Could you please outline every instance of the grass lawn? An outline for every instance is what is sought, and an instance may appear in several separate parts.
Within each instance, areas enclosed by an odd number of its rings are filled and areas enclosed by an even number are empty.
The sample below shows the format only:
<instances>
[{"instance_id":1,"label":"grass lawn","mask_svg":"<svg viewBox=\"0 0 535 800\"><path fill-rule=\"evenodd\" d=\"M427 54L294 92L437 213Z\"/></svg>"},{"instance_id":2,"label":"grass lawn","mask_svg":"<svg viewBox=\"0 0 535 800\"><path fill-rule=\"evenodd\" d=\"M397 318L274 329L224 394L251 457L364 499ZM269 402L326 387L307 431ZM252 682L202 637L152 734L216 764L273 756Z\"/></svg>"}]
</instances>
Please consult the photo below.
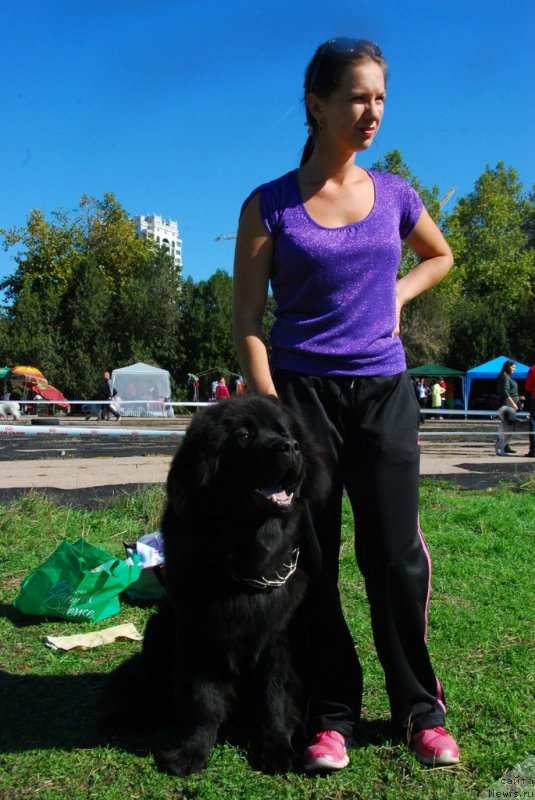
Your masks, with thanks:
<instances>
[{"instance_id":1,"label":"grass lawn","mask_svg":"<svg viewBox=\"0 0 535 800\"><path fill-rule=\"evenodd\" d=\"M184 800L388 800L396 798L473 800L502 774L534 753L533 646L533 542L535 531L535 481L525 480L522 487L505 487L483 492L468 492L431 481L423 482L421 494L422 524L433 559L433 590L430 609L429 644L434 666L444 686L449 707L448 726L462 748L462 763L456 768L430 770L420 766L406 749L389 738L387 697L373 645L362 579L356 570L352 548L352 517L348 506L345 511L341 582L346 614L362 659L365 681L363 720L348 769L324 778L295 774L271 777L252 771L243 753L227 744L215 748L206 771L182 780L158 773L146 747L128 750L104 743L95 727L94 700L106 673L140 647L138 643L119 642L89 651L58 652L45 648L44 636L83 632L133 621L141 631L151 610L122 602L120 615L95 624L23 618L10 606L22 579L49 555L64 536L73 542L81 536L122 556L122 543L157 528L164 494L159 487L117 500L106 510L87 511L61 506L42 495L31 493L18 502L0 505L0 799L11 800L15 798L121 800L138 798Z\"/></svg>"}]
</instances>

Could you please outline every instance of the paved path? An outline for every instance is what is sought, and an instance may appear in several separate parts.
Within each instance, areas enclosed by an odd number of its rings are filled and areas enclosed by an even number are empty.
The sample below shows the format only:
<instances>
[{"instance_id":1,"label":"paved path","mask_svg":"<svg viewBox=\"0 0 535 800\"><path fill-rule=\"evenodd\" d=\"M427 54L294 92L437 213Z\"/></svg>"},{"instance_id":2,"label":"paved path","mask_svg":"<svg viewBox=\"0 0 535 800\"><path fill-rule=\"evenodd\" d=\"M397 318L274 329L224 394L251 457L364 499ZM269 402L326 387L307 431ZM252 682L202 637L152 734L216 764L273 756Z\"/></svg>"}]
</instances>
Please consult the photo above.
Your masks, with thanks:
<instances>
[{"instance_id":1,"label":"paved path","mask_svg":"<svg viewBox=\"0 0 535 800\"><path fill-rule=\"evenodd\" d=\"M43 460L29 460L13 461L1 464L0 488L44 488L75 489L111 485L162 483L165 481L172 456L160 456L119 457L74 459L58 458Z\"/></svg>"},{"instance_id":2,"label":"paved path","mask_svg":"<svg viewBox=\"0 0 535 800\"><path fill-rule=\"evenodd\" d=\"M57 437L29 437L3 436L0 441L0 499L12 490L51 489L74 491L95 487L124 487L165 482L171 459L177 447L176 441L169 439L139 439L133 442L131 437L112 439L62 436L59 429ZM421 475L451 480L468 488L482 488L496 485L502 480L517 480L525 475L535 475L535 460L522 457L527 449L527 438L522 431L513 444L516 455L506 458L497 457L494 452L495 423L490 422L465 425L461 435L454 435L463 425L441 424L437 422L426 424L422 432ZM484 436L474 434L474 428L485 432Z\"/></svg>"},{"instance_id":3,"label":"paved path","mask_svg":"<svg viewBox=\"0 0 535 800\"><path fill-rule=\"evenodd\" d=\"M13 461L1 464L0 489L23 488L40 488L77 489L97 486L160 483L165 482L171 459L171 455L165 456L118 457L106 459L58 459ZM426 453L424 448L421 463L421 475L442 477L463 476L473 479L479 477L486 483L495 483L501 480L512 479L519 473L531 469L535 472L535 464L519 455L498 461L497 456L464 452L441 452Z\"/></svg>"}]
</instances>

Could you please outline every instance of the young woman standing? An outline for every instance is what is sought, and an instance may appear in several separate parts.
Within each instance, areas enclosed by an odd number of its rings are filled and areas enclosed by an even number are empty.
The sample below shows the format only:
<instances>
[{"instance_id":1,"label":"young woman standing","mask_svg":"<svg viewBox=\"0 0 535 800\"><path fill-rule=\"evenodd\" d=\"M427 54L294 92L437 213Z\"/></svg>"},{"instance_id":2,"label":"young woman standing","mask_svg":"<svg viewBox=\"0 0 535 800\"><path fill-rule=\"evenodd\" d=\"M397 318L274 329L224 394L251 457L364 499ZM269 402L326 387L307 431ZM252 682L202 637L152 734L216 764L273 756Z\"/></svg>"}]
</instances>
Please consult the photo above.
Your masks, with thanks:
<instances>
[{"instance_id":1,"label":"young woman standing","mask_svg":"<svg viewBox=\"0 0 535 800\"><path fill-rule=\"evenodd\" d=\"M444 729L445 709L443 692L431 666L426 644L430 562L418 522L419 448L417 444L419 409L409 377L399 333L400 311L406 303L444 279L453 262L450 249L413 189L397 175L369 171L355 165L355 154L368 149L377 134L385 108L387 66L378 46L365 40L336 39L319 46L305 73L305 102L309 133L300 168L256 189L244 203L237 240L234 279L234 335L242 368L251 391L276 396L296 411L323 448L332 484L327 502L311 501L310 509L322 556L321 574L313 581L306 606L309 641L310 741L304 755L305 770L340 769L348 764L346 742L359 718L362 696L362 672L343 616L337 587L343 489L347 491L354 512L356 558L365 580L376 647L384 671L395 732L404 735L420 762L430 765L455 764L459 759L457 744ZM261 325L270 281L277 307L269 357ZM419 255L420 263L404 277L397 279L402 239Z\"/></svg>"},{"instance_id":2,"label":"young woman standing","mask_svg":"<svg viewBox=\"0 0 535 800\"><path fill-rule=\"evenodd\" d=\"M517 382L513 378L516 367L515 361L507 360L504 363L497 379L497 389L499 397L499 415L500 421L498 437L495 444L496 455L501 456L510 456L516 452L510 446L510 441L513 435L515 428L516 414L519 409L519 404L520 400Z\"/></svg>"}]
</instances>

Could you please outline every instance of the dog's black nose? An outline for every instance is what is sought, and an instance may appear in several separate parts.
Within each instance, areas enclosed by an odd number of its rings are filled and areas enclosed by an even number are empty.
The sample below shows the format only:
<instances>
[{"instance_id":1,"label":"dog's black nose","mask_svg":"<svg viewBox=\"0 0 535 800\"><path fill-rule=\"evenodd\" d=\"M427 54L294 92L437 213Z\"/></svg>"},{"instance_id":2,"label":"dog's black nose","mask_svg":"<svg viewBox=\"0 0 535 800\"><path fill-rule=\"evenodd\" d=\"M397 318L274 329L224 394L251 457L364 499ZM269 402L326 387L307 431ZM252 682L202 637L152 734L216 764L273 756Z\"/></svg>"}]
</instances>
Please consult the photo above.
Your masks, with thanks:
<instances>
[{"instance_id":1,"label":"dog's black nose","mask_svg":"<svg viewBox=\"0 0 535 800\"><path fill-rule=\"evenodd\" d=\"M280 442L276 449L281 452L288 453L296 453L300 451L299 442L293 439L288 439Z\"/></svg>"}]
</instances>

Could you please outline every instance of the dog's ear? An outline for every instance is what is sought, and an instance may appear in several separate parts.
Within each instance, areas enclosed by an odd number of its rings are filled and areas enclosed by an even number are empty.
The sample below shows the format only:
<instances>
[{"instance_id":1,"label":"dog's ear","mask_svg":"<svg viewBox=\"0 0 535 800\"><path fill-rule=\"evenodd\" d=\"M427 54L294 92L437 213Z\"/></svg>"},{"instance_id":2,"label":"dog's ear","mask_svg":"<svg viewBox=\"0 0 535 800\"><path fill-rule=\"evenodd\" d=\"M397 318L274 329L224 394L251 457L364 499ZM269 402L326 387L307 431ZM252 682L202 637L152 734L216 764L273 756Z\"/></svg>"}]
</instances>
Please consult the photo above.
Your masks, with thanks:
<instances>
[{"instance_id":1,"label":"dog's ear","mask_svg":"<svg viewBox=\"0 0 535 800\"><path fill-rule=\"evenodd\" d=\"M177 513L185 512L187 504L201 512L203 506L199 506L202 496L209 487L218 473L221 449L225 439L226 431L210 419L212 415L205 412L199 412L187 431L182 443L172 462L167 481L167 489L168 499Z\"/></svg>"}]
</instances>

